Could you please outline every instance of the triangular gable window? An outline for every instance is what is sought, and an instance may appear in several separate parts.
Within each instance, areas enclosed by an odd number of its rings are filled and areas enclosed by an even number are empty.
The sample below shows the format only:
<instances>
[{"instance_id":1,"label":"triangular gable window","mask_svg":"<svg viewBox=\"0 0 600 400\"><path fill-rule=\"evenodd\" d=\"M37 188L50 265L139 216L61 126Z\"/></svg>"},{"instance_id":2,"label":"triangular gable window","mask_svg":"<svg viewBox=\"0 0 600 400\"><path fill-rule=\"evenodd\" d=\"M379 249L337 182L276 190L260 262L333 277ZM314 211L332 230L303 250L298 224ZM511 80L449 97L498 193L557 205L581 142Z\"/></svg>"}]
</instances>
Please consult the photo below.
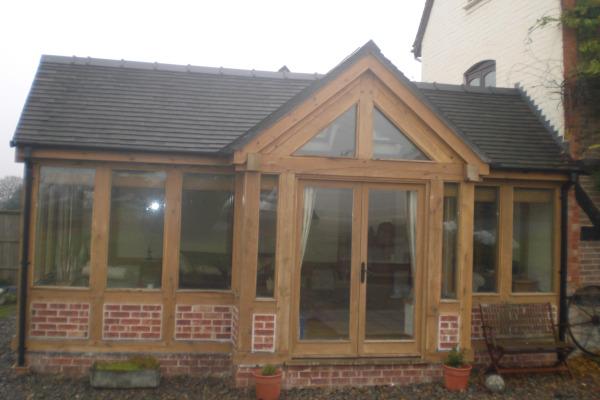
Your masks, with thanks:
<instances>
[{"instance_id":1,"label":"triangular gable window","mask_svg":"<svg viewBox=\"0 0 600 400\"><path fill-rule=\"evenodd\" d=\"M420 160L429 160L429 158L410 141L397 127L393 125L391 121L375 108L373 114L373 159L379 159Z\"/></svg>"},{"instance_id":2,"label":"triangular gable window","mask_svg":"<svg viewBox=\"0 0 600 400\"><path fill-rule=\"evenodd\" d=\"M351 158L355 156L356 142L356 105L350 108L300 148L294 154L300 156L316 156L339 157L346 157Z\"/></svg>"}]
</instances>

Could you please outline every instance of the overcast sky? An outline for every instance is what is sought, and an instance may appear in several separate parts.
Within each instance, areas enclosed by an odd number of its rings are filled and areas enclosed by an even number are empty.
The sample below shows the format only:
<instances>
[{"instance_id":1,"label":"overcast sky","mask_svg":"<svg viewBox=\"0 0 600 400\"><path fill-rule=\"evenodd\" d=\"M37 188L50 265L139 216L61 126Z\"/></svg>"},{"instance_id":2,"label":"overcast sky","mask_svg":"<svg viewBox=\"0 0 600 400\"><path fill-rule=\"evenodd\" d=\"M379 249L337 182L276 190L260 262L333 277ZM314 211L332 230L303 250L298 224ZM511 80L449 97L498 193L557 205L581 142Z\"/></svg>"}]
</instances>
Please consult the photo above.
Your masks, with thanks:
<instances>
[{"instance_id":1,"label":"overcast sky","mask_svg":"<svg viewBox=\"0 0 600 400\"><path fill-rule=\"evenodd\" d=\"M186 1L86 0L71 1L59 0L34 1L30 0L4 1L0 2L0 175L22 175L22 164L14 163L14 150L9 146L39 61L41 54L89 56L103 58L263 70L276 70L285 64L294 72L327 72L352 52L370 39L374 40L390 60L411 79L420 79L420 66L410 51L425 0L398 1L384 0L357 1L307 0Z\"/></svg>"}]
</instances>

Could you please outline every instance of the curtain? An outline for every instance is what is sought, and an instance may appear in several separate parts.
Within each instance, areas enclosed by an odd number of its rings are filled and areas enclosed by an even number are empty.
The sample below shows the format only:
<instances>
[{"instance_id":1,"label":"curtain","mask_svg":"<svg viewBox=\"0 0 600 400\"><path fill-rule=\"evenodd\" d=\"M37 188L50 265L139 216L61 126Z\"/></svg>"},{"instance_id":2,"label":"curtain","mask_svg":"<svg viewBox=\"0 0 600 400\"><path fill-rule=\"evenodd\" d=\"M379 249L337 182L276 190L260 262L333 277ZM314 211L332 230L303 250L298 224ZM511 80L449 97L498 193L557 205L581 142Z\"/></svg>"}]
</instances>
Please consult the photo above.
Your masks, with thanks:
<instances>
[{"instance_id":1,"label":"curtain","mask_svg":"<svg viewBox=\"0 0 600 400\"><path fill-rule=\"evenodd\" d=\"M453 197L445 197L444 200L443 226L442 261L442 293L446 295L454 293L454 276L453 261L455 249L456 227L455 218L456 220L455 208L453 202L455 198Z\"/></svg>"},{"instance_id":2,"label":"curtain","mask_svg":"<svg viewBox=\"0 0 600 400\"><path fill-rule=\"evenodd\" d=\"M37 226L39 238L41 238L41 250L37 255L42 276L37 277L40 283L72 285L81 275L81 269L89 259L89 248L85 245L89 243L89 237L83 239L85 219L84 203L85 199L84 187L80 185L48 184L45 189L41 199L39 219Z\"/></svg>"},{"instance_id":3,"label":"curtain","mask_svg":"<svg viewBox=\"0 0 600 400\"><path fill-rule=\"evenodd\" d=\"M413 335L414 308L415 301L414 296L414 288L416 277L415 270L416 272L416 235L417 213L417 205L418 199L416 191L408 191L408 202L407 206L408 216L407 234L409 241L410 260L411 282L411 291L406 303L405 304L405 311L404 315L405 321L405 332L410 335Z\"/></svg>"},{"instance_id":4,"label":"curtain","mask_svg":"<svg viewBox=\"0 0 600 400\"><path fill-rule=\"evenodd\" d=\"M303 261L307 245L308 238L310 231L316 198L316 189L311 187L305 187L304 192L303 226L301 238L301 255L300 260Z\"/></svg>"}]
</instances>

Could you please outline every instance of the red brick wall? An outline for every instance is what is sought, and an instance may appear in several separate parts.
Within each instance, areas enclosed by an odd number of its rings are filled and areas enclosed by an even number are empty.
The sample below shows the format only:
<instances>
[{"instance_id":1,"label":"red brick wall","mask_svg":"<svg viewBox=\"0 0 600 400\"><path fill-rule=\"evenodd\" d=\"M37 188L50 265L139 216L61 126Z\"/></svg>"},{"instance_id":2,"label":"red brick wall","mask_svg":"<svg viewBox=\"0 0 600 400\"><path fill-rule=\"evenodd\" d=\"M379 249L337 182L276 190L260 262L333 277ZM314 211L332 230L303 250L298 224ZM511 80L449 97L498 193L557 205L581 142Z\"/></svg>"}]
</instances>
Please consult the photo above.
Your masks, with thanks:
<instances>
[{"instance_id":1,"label":"red brick wall","mask_svg":"<svg viewBox=\"0 0 600 400\"><path fill-rule=\"evenodd\" d=\"M233 319L232 306L226 305L181 305L177 304L176 309L175 340L182 340L219 341L232 341L232 323Z\"/></svg>"},{"instance_id":2,"label":"red brick wall","mask_svg":"<svg viewBox=\"0 0 600 400\"><path fill-rule=\"evenodd\" d=\"M39 373L62 374L75 377L79 377L87 375L91 366L95 361L104 360L112 361L125 359L136 354L118 353L69 353L47 352L42 353L27 352L27 362L33 372ZM229 354L204 354L182 353L156 353L152 355L159 361L161 368L161 373L166 376L187 375L195 377L213 376L226 377L231 375L232 363Z\"/></svg>"},{"instance_id":3,"label":"red brick wall","mask_svg":"<svg viewBox=\"0 0 600 400\"><path fill-rule=\"evenodd\" d=\"M439 315L438 332L438 349L441 351L447 351L458 345L459 341L459 315Z\"/></svg>"},{"instance_id":4,"label":"red brick wall","mask_svg":"<svg viewBox=\"0 0 600 400\"><path fill-rule=\"evenodd\" d=\"M236 306L232 306L232 338L231 338L233 349L237 349L238 347L239 324L239 312L237 307Z\"/></svg>"},{"instance_id":5,"label":"red brick wall","mask_svg":"<svg viewBox=\"0 0 600 400\"><path fill-rule=\"evenodd\" d=\"M162 333L162 304L104 304L103 335L103 340L160 340Z\"/></svg>"},{"instance_id":6,"label":"red brick wall","mask_svg":"<svg viewBox=\"0 0 600 400\"><path fill-rule=\"evenodd\" d=\"M580 286L591 285L600 285L600 241L580 241Z\"/></svg>"},{"instance_id":7,"label":"red brick wall","mask_svg":"<svg viewBox=\"0 0 600 400\"><path fill-rule=\"evenodd\" d=\"M89 325L89 303L70 303L48 302L33 302L31 305L31 314L29 335L31 338L84 339L88 339Z\"/></svg>"},{"instance_id":8,"label":"red brick wall","mask_svg":"<svg viewBox=\"0 0 600 400\"><path fill-rule=\"evenodd\" d=\"M252 352L275 352L275 324L276 314L253 314Z\"/></svg>"},{"instance_id":9,"label":"red brick wall","mask_svg":"<svg viewBox=\"0 0 600 400\"><path fill-rule=\"evenodd\" d=\"M340 365L318 366L285 366L283 373L283 386L287 389L295 387L323 387L356 386L389 385L401 385L430 382L441 379L442 371L439 364L415 364L411 365L360 365L354 366ZM245 387L253 385L252 372L255 366L240 366L236 369L235 384L239 387Z\"/></svg>"}]
</instances>

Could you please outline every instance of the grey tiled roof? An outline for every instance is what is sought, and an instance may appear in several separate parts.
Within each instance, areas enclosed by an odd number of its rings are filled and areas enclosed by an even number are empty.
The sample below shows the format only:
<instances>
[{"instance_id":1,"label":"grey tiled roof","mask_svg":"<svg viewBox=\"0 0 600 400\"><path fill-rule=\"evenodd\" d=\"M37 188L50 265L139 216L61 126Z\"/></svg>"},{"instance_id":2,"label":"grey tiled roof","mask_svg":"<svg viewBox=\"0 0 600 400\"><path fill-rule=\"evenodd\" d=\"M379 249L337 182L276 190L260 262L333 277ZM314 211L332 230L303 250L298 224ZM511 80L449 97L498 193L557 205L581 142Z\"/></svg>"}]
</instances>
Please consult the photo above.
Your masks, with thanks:
<instances>
[{"instance_id":1,"label":"grey tiled roof","mask_svg":"<svg viewBox=\"0 0 600 400\"><path fill-rule=\"evenodd\" d=\"M205 153L216 153L274 111L290 98L319 77L315 75L181 66L159 64L51 56L43 56L14 138L16 145L73 146L94 148Z\"/></svg>"},{"instance_id":2,"label":"grey tiled roof","mask_svg":"<svg viewBox=\"0 0 600 400\"><path fill-rule=\"evenodd\" d=\"M267 72L50 56L43 57L12 142L16 146L42 146L47 147L226 155L239 148L337 76L360 57L370 54L378 58L417 96L426 104L485 161L495 168L546 170L573 168L565 157L557 138L547 129L527 100L517 89L466 89L460 86L412 83L384 56L373 42L368 42L326 75Z\"/></svg>"},{"instance_id":3,"label":"grey tiled roof","mask_svg":"<svg viewBox=\"0 0 600 400\"><path fill-rule=\"evenodd\" d=\"M430 102L486 155L494 168L543 170L548 169L572 168L563 148L561 139L547 127L524 93L518 89L502 88L472 88L459 85L417 83L415 84Z\"/></svg>"}]
</instances>

